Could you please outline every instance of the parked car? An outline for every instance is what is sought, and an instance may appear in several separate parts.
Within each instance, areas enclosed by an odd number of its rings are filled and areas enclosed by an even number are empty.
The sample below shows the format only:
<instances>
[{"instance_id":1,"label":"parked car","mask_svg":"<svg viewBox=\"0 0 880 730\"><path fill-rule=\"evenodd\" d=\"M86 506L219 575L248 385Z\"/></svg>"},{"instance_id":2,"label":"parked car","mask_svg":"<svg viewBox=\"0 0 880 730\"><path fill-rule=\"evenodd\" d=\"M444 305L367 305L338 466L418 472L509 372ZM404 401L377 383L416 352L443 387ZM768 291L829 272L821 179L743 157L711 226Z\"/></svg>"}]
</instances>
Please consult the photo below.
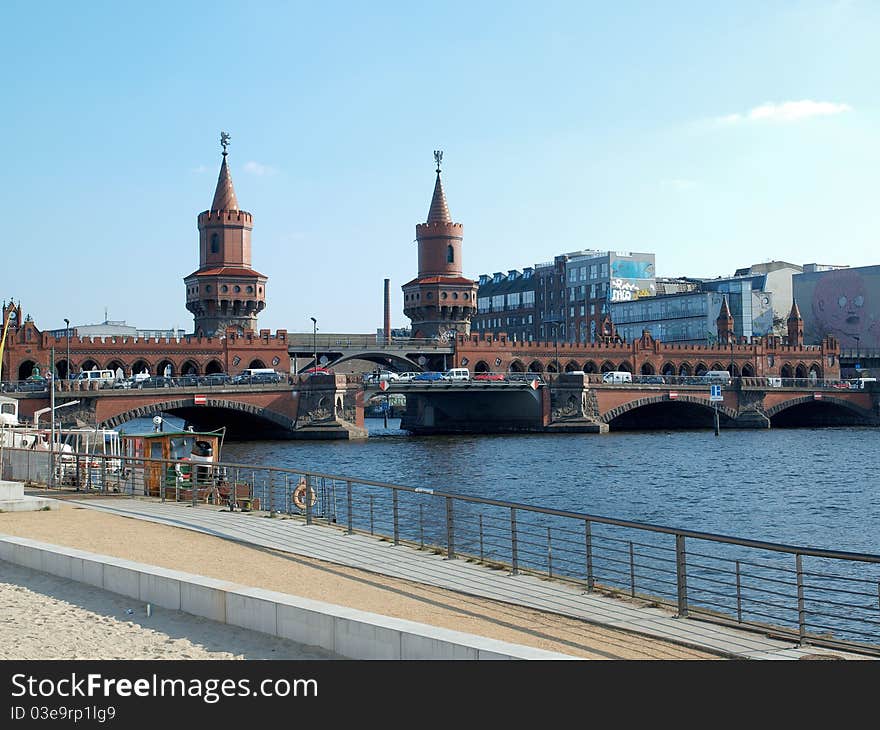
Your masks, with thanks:
<instances>
[{"instance_id":1,"label":"parked car","mask_svg":"<svg viewBox=\"0 0 880 730\"><path fill-rule=\"evenodd\" d=\"M654 375L644 375L638 376L638 382L646 384L664 384L665 380L664 376L660 375L652 374Z\"/></svg>"},{"instance_id":2,"label":"parked car","mask_svg":"<svg viewBox=\"0 0 880 730\"><path fill-rule=\"evenodd\" d=\"M191 374L175 377L174 381L177 386L184 387L191 387L200 385L200 376Z\"/></svg>"},{"instance_id":3,"label":"parked car","mask_svg":"<svg viewBox=\"0 0 880 730\"><path fill-rule=\"evenodd\" d=\"M410 382L416 378L416 377L422 373L418 372L405 372L398 375L398 382Z\"/></svg>"},{"instance_id":4,"label":"parked car","mask_svg":"<svg viewBox=\"0 0 880 730\"><path fill-rule=\"evenodd\" d=\"M443 374L439 372L430 371L428 372L419 373L416 377L413 378L413 382L433 382L440 381L444 380Z\"/></svg>"},{"instance_id":5,"label":"parked car","mask_svg":"<svg viewBox=\"0 0 880 730\"><path fill-rule=\"evenodd\" d=\"M280 373L274 372L260 372L248 375L242 374L234 377L231 381L235 384L251 385L252 384L270 384L283 382L283 377Z\"/></svg>"},{"instance_id":6,"label":"parked car","mask_svg":"<svg viewBox=\"0 0 880 730\"><path fill-rule=\"evenodd\" d=\"M135 383L134 378L122 378L115 381L112 386L113 389L131 389Z\"/></svg>"},{"instance_id":7,"label":"parked car","mask_svg":"<svg viewBox=\"0 0 880 730\"><path fill-rule=\"evenodd\" d=\"M310 377L314 375L332 375L333 371L329 369L321 367L313 367L304 371L303 374Z\"/></svg>"},{"instance_id":8,"label":"parked car","mask_svg":"<svg viewBox=\"0 0 880 730\"><path fill-rule=\"evenodd\" d=\"M466 368L454 368L447 371L442 375L443 379L451 381L466 381L470 380L470 371Z\"/></svg>"},{"instance_id":9,"label":"parked car","mask_svg":"<svg viewBox=\"0 0 880 730\"><path fill-rule=\"evenodd\" d=\"M503 382L507 380L506 376L502 373L481 372L474 375L472 379L475 381L490 382Z\"/></svg>"}]
</instances>

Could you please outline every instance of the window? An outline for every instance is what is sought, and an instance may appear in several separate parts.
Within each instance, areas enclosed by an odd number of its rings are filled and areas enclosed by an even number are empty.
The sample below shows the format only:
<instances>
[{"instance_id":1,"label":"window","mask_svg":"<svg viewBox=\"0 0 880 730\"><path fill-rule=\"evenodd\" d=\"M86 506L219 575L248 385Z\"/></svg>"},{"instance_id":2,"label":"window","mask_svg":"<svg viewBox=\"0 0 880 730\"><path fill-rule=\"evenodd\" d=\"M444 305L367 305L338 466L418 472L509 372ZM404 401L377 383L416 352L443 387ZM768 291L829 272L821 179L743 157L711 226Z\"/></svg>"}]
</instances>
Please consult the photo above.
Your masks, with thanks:
<instances>
[{"instance_id":1,"label":"window","mask_svg":"<svg viewBox=\"0 0 880 730\"><path fill-rule=\"evenodd\" d=\"M219 237L217 233L213 233L211 237L210 246L210 253L215 254L219 253Z\"/></svg>"},{"instance_id":2,"label":"window","mask_svg":"<svg viewBox=\"0 0 880 730\"><path fill-rule=\"evenodd\" d=\"M451 244L447 246L447 263L454 263L454 249L452 245Z\"/></svg>"}]
</instances>

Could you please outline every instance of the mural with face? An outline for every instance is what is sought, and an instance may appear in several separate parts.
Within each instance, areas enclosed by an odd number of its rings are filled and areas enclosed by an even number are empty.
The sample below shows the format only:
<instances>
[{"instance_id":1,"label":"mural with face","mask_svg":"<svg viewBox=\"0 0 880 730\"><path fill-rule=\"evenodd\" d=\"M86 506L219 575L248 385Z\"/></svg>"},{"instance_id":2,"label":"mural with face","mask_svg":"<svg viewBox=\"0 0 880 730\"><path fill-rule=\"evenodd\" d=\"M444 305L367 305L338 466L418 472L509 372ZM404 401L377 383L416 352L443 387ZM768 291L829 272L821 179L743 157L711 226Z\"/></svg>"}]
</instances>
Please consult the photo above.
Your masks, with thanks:
<instances>
[{"instance_id":1,"label":"mural with face","mask_svg":"<svg viewBox=\"0 0 880 730\"><path fill-rule=\"evenodd\" d=\"M880 318L876 309L877 302L872 300L866 282L858 272L851 270L836 270L827 273L818 281L813 292L812 309L818 331L824 335L829 334L837 338L842 347L856 347L860 344L866 347L875 347L880 345Z\"/></svg>"}]
</instances>

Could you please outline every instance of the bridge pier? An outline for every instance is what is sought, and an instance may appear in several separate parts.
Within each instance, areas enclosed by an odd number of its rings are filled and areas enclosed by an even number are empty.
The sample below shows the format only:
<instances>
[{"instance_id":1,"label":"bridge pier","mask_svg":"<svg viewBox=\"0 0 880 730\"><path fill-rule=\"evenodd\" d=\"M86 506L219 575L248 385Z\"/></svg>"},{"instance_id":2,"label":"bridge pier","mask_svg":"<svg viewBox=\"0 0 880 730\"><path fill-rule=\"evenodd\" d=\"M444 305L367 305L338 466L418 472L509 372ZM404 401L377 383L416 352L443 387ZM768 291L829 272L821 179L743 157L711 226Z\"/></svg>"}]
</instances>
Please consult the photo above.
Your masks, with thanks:
<instances>
[{"instance_id":1,"label":"bridge pier","mask_svg":"<svg viewBox=\"0 0 880 730\"><path fill-rule=\"evenodd\" d=\"M756 410L748 410L738 414L736 418L724 421L720 424L723 429L771 429L771 420L763 413Z\"/></svg>"}]
</instances>

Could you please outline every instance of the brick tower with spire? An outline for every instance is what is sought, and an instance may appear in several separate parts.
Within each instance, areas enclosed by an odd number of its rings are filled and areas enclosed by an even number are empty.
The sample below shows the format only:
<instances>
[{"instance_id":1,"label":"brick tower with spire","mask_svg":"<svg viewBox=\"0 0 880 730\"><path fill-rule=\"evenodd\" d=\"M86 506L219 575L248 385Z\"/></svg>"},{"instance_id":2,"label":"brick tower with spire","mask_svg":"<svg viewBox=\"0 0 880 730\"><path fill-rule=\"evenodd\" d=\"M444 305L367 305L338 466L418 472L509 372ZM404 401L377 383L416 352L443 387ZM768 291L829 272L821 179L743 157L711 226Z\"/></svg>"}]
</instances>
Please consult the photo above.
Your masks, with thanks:
<instances>
[{"instance_id":1,"label":"brick tower with spire","mask_svg":"<svg viewBox=\"0 0 880 730\"><path fill-rule=\"evenodd\" d=\"M230 136L221 132L222 162L211 209L198 214L198 228L200 233L199 269L185 278L187 309L194 314L194 334L201 336L222 335L230 326L241 333L247 330L257 331L257 314L265 308L266 277L251 268L251 235L253 220L251 213L239 209L227 161L227 148Z\"/></svg>"},{"instance_id":2,"label":"brick tower with spire","mask_svg":"<svg viewBox=\"0 0 880 730\"><path fill-rule=\"evenodd\" d=\"M726 295L724 295L722 304L719 315L716 321L718 344L730 344L734 342L734 319L729 307Z\"/></svg>"},{"instance_id":3,"label":"brick tower with spire","mask_svg":"<svg viewBox=\"0 0 880 730\"><path fill-rule=\"evenodd\" d=\"M804 342L804 326L803 319L799 310L796 299L794 300L790 313L787 320L788 336L788 345L793 346L803 346Z\"/></svg>"},{"instance_id":4,"label":"brick tower with spire","mask_svg":"<svg viewBox=\"0 0 880 730\"><path fill-rule=\"evenodd\" d=\"M404 313L412 322L412 336L421 338L448 337L450 333L469 334L471 317L476 313L477 282L463 276L462 261L463 225L452 221L441 179L442 151L435 151L436 177L434 190L427 221L416 226L416 237L418 248L418 277L403 285Z\"/></svg>"}]
</instances>

